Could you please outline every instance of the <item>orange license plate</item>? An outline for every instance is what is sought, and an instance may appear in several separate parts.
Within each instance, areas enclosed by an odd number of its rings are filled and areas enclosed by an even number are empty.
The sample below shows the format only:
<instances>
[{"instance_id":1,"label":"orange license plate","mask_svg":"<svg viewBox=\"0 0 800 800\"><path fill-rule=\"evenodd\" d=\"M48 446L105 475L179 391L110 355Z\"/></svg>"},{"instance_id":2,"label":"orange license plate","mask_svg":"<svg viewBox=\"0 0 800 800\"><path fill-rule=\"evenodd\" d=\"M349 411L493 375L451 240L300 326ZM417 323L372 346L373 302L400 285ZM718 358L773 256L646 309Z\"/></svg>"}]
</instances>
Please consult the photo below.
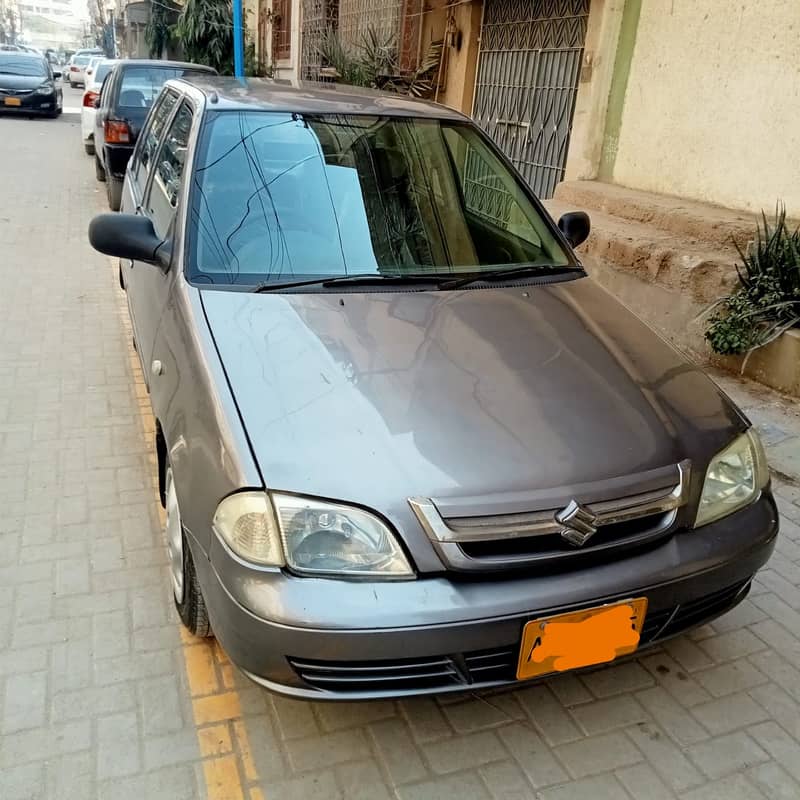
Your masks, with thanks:
<instances>
[{"instance_id":1,"label":"orange license plate","mask_svg":"<svg viewBox=\"0 0 800 800\"><path fill-rule=\"evenodd\" d=\"M637 648L647 608L647 598L642 597L602 606L533 620L524 626L517 670L517 679L528 679L552 673L609 662L620 656L634 652Z\"/></svg>"},{"instance_id":2,"label":"orange license plate","mask_svg":"<svg viewBox=\"0 0 800 800\"><path fill-rule=\"evenodd\" d=\"M21 106L21 99L14 97L7 97L3 99L6 106L15 106L17 107Z\"/></svg>"}]
</instances>

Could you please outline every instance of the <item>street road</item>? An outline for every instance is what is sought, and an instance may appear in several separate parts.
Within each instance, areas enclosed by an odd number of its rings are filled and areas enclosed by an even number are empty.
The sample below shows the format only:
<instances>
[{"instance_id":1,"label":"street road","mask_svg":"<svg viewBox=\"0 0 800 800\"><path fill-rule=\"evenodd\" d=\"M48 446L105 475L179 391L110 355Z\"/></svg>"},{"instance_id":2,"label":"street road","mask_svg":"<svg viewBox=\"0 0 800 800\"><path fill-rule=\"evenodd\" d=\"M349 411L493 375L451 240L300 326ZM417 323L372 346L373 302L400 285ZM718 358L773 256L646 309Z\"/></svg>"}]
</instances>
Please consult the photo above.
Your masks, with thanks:
<instances>
[{"instance_id":1,"label":"street road","mask_svg":"<svg viewBox=\"0 0 800 800\"><path fill-rule=\"evenodd\" d=\"M784 527L778 550L742 606L716 622L623 663L510 691L450 698L340 705L293 702L270 695L237 674L218 647L183 635L171 605L161 518L155 493L152 424L113 263L90 250L85 233L91 216L103 209L105 194L80 143L80 91L64 90L65 114L57 120L0 119L0 501L0 799L178 800L207 796L215 800L290 800L294 798L512 800L665 800L774 800L800 797L800 488L782 480L777 486ZM726 384L759 423L772 453L794 453L800 426L780 398L729 379Z\"/></svg>"}]
</instances>

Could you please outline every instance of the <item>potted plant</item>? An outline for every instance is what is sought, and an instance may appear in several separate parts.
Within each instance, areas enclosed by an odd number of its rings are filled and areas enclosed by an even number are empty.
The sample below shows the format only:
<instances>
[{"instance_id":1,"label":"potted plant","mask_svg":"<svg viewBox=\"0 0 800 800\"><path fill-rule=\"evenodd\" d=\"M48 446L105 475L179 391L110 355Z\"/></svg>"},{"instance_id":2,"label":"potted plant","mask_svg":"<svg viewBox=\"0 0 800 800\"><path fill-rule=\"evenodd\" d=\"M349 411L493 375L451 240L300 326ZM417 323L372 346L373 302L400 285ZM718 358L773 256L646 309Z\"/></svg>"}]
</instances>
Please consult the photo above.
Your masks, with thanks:
<instances>
[{"instance_id":1,"label":"potted plant","mask_svg":"<svg viewBox=\"0 0 800 800\"><path fill-rule=\"evenodd\" d=\"M774 223L769 222L762 210L762 223L757 225L755 238L744 251L735 244L742 263L736 265L739 282L733 292L715 302L707 311L712 311L705 336L714 352L721 355L745 355L742 365L743 372L750 353L775 341L786 332L800 326L800 227L793 230L787 225L785 208L779 204L776 210Z\"/></svg>"}]
</instances>

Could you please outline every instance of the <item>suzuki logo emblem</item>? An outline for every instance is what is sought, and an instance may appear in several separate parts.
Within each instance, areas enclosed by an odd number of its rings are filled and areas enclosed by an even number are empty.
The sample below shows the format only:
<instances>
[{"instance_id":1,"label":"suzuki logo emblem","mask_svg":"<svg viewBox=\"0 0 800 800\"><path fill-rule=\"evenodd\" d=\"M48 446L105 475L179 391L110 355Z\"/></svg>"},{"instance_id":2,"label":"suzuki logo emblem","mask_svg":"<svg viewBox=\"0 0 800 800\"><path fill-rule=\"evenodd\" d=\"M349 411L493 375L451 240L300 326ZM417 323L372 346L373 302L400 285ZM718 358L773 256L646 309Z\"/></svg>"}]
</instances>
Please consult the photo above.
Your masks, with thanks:
<instances>
[{"instance_id":1,"label":"suzuki logo emblem","mask_svg":"<svg viewBox=\"0 0 800 800\"><path fill-rule=\"evenodd\" d=\"M573 499L566 507L555 514L555 520L563 526L560 535L564 540L577 547L583 546L597 531L597 515L590 510Z\"/></svg>"}]
</instances>

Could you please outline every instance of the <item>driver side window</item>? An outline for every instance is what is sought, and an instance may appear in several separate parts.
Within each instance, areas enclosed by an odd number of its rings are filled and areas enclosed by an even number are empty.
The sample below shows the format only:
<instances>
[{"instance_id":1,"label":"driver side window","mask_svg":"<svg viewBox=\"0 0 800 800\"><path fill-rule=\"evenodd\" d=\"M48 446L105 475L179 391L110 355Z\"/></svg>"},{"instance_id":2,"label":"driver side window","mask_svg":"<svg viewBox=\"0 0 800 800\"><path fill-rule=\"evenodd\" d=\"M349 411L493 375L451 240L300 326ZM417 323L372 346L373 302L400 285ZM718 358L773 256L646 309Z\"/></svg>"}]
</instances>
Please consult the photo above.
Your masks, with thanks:
<instances>
[{"instance_id":1,"label":"driver side window","mask_svg":"<svg viewBox=\"0 0 800 800\"><path fill-rule=\"evenodd\" d=\"M181 187L193 117L192 108L185 100L178 109L165 135L160 148L153 159L154 170L145 207L148 214L158 235L162 237L166 236L176 212Z\"/></svg>"}]
</instances>

